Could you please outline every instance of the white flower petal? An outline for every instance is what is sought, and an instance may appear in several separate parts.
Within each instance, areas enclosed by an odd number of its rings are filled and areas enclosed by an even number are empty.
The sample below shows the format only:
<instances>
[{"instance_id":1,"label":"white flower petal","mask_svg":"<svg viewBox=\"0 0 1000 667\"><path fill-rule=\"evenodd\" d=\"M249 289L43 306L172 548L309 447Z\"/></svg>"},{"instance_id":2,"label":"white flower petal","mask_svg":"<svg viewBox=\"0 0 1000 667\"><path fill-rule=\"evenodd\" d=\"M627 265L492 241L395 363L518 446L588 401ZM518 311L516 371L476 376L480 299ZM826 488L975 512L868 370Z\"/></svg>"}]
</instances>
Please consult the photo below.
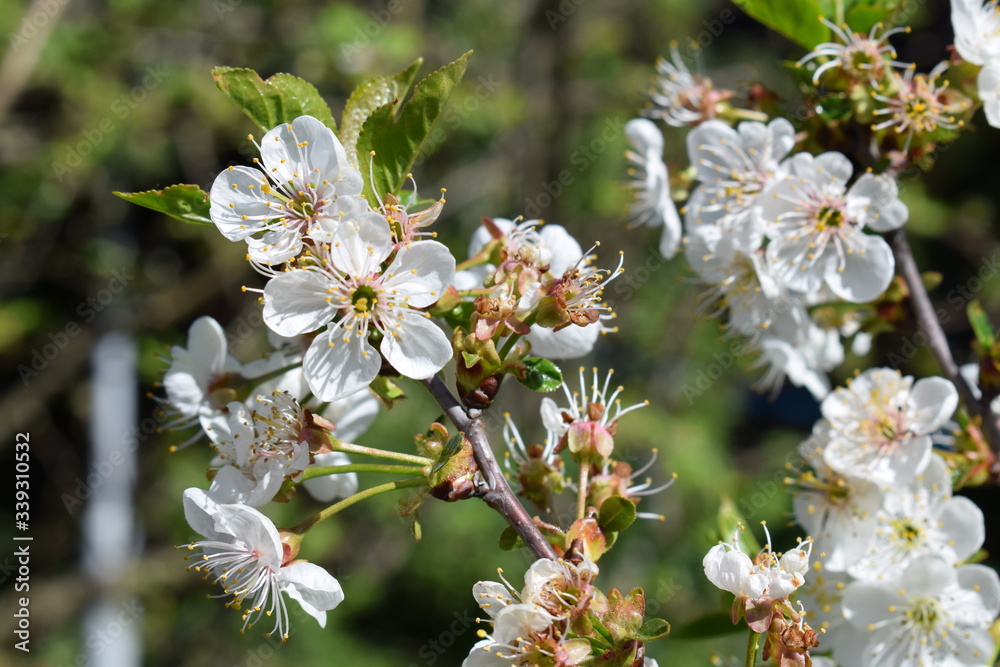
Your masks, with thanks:
<instances>
[{"instance_id":1,"label":"white flower petal","mask_svg":"<svg viewBox=\"0 0 1000 667\"><path fill-rule=\"evenodd\" d=\"M333 609L343 601L344 595L342 588L337 579L320 566L306 562L296 562L280 568L279 581L280 588L300 604L303 610L315 618L321 627L325 627L326 612Z\"/></svg>"},{"instance_id":2,"label":"white flower petal","mask_svg":"<svg viewBox=\"0 0 1000 667\"><path fill-rule=\"evenodd\" d=\"M558 331L537 326L532 326L531 330L524 338L531 343L531 355L552 359L575 359L590 353L594 347L600 335L601 327L599 322L583 327L572 325Z\"/></svg>"},{"instance_id":3,"label":"white flower petal","mask_svg":"<svg viewBox=\"0 0 1000 667\"><path fill-rule=\"evenodd\" d=\"M388 223L382 215L376 218L366 217L358 221L344 221L330 236L329 257L335 267L340 271L356 277L365 277L372 273L377 272L381 264L389 255L393 249L392 234Z\"/></svg>"},{"instance_id":4,"label":"white flower petal","mask_svg":"<svg viewBox=\"0 0 1000 667\"><path fill-rule=\"evenodd\" d=\"M346 342L343 339L343 331L338 328L332 328L317 336L306 353L303 363L303 367L309 387L320 401L331 401L354 393L368 386L376 377L381 367L381 357L369 342L356 334L350 336Z\"/></svg>"},{"instance_id":5,"label":"white flower petal","mask_svg":"<svg viewBox=\"0 0 1000 667\"><path fill-rule=\"evenodd\" d=\"M259 230L267 220L279 217L282 209L282 202L262 190L262 186L268 183L260 170L244 166L235 166L221 172L216 178L210 193L210 216L224 237L232 241L244 239Z\"/></svg>"},{"instance_id":6,"label":"white flower petal","mask_svg":"<svg viewBox=\"0 0 1000 667\"><path fill-rule=\"evenodd\" d=\"M269 281L264 290L263 318L268 327L274 332L284 336L294 336L314 331L330 323L338 309L328 300L333 283L327 275L314 271L297 269L280 274Z\"/></svg>"},{"instance_id":7,"label":"white flower petal","mask_svg":"<svg viewBox=\"0 0 1000 667\"><path fill-rule=\"evenodd\" d=\"M447 335L435 324L419 312L403 309L398 312L399 327L386 333L381 343L380 349L389 363L402 375L415 379L425 379L437 372L452 358L452 347Z\"/></svg>"},{"instance_id":8,"label":"white flower petal","mask_svg":"<svg viewBox=\"0 0 1000 667\"><path fill-rule=\"evenodd\" d=\"M895 262L891 249L885 240L877 236L859 234L850 253L846 253L843 258L843 265L839 266L834 262L828 263L825 273L826 282L834 293L845 300L855 303L866 303L878 299L889 285L895 272Z\"/></svg>"},{"instance_id":9,"label":"white flower petal","mask_svg":"<svg viewBox=\"0 0 1000 667\"><path fill-rule=\"evenodd\" d=\"M448 248L437 241L420 241L403 246L385 272L386 278L384 285L399 298L404 299L413 309L426 307L437 301L454 278L456 262Z\"/></svg>"},{"instance_id":10,"label":"white flower petal","mask_svg":"<svg viewBox=\"0 0 1000 667\"><path fill-rule=\"evenodd\" d=\"M911 399L913 407L910 415L911 427L916 434L929 434L941 427L953 416L958 404L958 393L954 386L949 380L939 377L929 377L918 380L913 386L911 393Z\"/></svg>"}]
</instances>

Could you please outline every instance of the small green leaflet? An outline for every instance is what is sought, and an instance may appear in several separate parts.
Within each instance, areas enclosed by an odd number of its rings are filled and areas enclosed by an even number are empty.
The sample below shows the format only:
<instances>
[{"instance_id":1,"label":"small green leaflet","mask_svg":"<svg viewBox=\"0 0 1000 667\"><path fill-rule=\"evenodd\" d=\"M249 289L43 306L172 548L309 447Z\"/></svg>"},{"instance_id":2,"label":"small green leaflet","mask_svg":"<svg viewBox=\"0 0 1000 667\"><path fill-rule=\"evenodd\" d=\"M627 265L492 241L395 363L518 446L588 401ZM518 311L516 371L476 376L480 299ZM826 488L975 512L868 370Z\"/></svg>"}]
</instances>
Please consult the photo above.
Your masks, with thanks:
<instances>
[{"instance_id":1,"label":"small green leaflet","mask_svg":"<svg viewBox=\"0 0 1000 667\"><path fill-rule=\"evenodd\" d=\"M628 499L620 496L609 496L601 505L598 515L598 523L605 532L616 532L627 529L634 521L636 517L636 510L635 503Z\"/></svg>"},{"instance_id":2,"label":"small green leaflet","mask_svg":"<svg viewBox=\"0 0 1000 667\"><path fill-rule=\"evenodd\" d=\"M994 331L993 326L983 308L981 303L977 300L972 300L967 307L967 315L976 337L985 350L989 351L996 345L996 335Z\"/></svg>"},{"instance_id":3,"label":"small green leaflet","mask_svg":"<svg viewBox=\"0 0 1000 667\"><path fill-rule=\"evenodd\" d=\"M289 123L299 116L308 115L315 117L336 133L336 124L329 107L312 84L290 74L278 73L263 81L253 69L217 67L211 72L217 85L264 133L282 123Z\"/></svg>"},{"instance_id":4,"label":"small green leaflet","mask_svg":"<svg viewBox=\"0 0 1000 667\"><path fill-rule=\"evenodd\" d=\"M517 374L517 378L522 384L535 391L542 392L550 392L556 390L562 383L562 377L561 370L552 362L546 359L535 357L526 357L520 363L523 367L523 372Z\"/></svg>"},{"instance_id":5,"label":"small green leaflet","mask_svg":"<svg viewBox=\"0 0 1000 667\"><path fill-rule=\"evenodd\" d=\"M448 100L463 77L472 52L470 51L454 62L439 69L417 84L410 99L400 107L398 100L377 107L365 121L357 141L356 149L362 174L372 173L371 182L366 182L363 194L371 201L377 201L375 194L399 193L407 175L419 154L428 144L428 138L440 118Z\"/></svg>"},{"instance_id":6,"label":"small green leaflet","mask_svg":"<svg viewBox=\"0 0 1000 667\"><path fill-rule=\"evenodd\" d=\"M341 120L341 129L339 137L346 150L350 162L355 163L357 142L364 123L377 107L402 99L407 94L424 59L419 58L409 66L397 74L387 77L378 77L367 80L355 88L345 105Z\"/></svg>"},{"instance_id":7,"label":"small green leaflet","mask_svg":"<svg viewBox=\"0 0 1000 667\"><path fill-rule=\"evenodd\" d=\"M735 4L753 18L809 50L821 42L830 41L830 30L817 19L824 13L818 0L734 0Z\"/></svg>"},{"instance_id":8,"label":"small green leaflet","mask_svg":"<svg viewBox=\"0 0 1000 667\"><path fill-rule=\"evenodd\" d=\"M162 190L154 190L132 193L114 192L115 195L130 202L165 214L176 219L193 224L212 224L209 213L210 207L207 193L195 185L179 184L170 186Z\"/></svg>"}]
</instances>

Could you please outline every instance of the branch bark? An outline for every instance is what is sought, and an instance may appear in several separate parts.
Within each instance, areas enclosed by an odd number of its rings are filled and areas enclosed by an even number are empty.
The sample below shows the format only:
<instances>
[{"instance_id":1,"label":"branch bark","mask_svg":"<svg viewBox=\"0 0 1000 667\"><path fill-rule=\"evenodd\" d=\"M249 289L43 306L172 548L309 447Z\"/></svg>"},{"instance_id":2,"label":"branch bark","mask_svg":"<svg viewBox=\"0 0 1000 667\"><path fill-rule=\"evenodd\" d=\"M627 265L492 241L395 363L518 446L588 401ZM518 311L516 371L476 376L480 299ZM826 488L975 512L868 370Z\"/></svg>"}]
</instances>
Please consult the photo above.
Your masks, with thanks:
<instances>
[{"instance_id":1,"label":"branch bark","mask_svg":"<svg viewBox=\"0 0 1000 667\"><path fill-rule=\"evenodd\" d=\"M983 434L994 453L1000 455L1000 430L987 402L977 397L971 387L961 375L958 367L925 287L903 229L897 229L886 235L894 254L898 272L905 279L910 291L910 299L917 317L918 325L923 327L928 339L928 344L946 377L955 385L962 399L973 413L981 418Z\"/></svg>"},{"instance_id":2,"label":"branch bark","mask_svg":"<svg viewBox=\"0 0 1000 667\"><path fill-rule=\"evenodd\" d=\"M555 560L558 556L552 546L537 527L508 484L495 458L481 421L479 411L467 412L437 375L422 382L458 429L462 431L471 444L476 462L487 485L487 490L482 497L486 504L500 514L538 558L547 558Z\"/></svg>"}]
</instances>

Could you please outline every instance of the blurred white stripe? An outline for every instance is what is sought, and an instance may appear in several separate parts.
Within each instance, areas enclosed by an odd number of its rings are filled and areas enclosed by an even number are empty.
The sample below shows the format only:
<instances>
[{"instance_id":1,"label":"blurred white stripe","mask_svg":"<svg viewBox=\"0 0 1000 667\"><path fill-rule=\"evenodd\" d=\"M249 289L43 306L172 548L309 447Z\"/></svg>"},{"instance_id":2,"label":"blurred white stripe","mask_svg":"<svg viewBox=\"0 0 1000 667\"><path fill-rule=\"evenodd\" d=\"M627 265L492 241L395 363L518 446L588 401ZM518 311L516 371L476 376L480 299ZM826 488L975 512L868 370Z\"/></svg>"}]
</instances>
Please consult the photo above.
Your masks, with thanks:
<instances>
[{"instance_id":1,"label":"blurred white stripe","mask_svg":"<svg viewBox=\"0 0 1000 667\"><path fill-rule=\"evenodd\" d=\"M109 332L101 336L92 352L92 378L90 402L90 424L91 458L87 468L90 495L83 518L82 565L98 592L83 619L84 649L93 667L133 667L141 664L141 608L125 588L135 555L137 542L133 506L133 493L137 472L137 451L127 446L129 439L125 436L138 422L138 380L136 368L137 350L133 336L120 332Z\"/></svg>"}]
</instances>

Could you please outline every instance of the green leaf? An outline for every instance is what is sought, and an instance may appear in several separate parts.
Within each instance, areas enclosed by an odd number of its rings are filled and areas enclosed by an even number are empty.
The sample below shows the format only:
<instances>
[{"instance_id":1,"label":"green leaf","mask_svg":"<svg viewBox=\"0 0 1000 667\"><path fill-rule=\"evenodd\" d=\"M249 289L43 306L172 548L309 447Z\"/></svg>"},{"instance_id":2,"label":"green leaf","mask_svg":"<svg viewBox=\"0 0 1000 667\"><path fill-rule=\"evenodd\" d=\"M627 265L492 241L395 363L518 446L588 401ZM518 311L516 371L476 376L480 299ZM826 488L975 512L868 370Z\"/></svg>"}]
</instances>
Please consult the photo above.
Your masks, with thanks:
<instances>
[{"instance_id":1,"label":"green leaf","mask_svg":"<svg viewBox=\"0 0 1000 667\"><path fill-rule=\"evenodd\" d=\"M372 112L362 126L356 149L362 174L372 173L372 179L366 179L364 194L371 202L376 201L375 193L382 195L399 192L410 169L427 142L444 109L445 105L464 75L471 51L454 62L439 69L417 84L410 100L399 108L398 101L383 104Z\"/></svg>"},{"instance_id":2,"label":"green leaf","mask_svg":"<svg viewBox=\"0 0 1000 667\"><path fill-rule=\"evenodd\" d=\"M977 300L972 300L967 307L967 315L974 332L977 339L984 349L991 350L996 343L996 337L993 326L983 308L981 303Z\"/></svg>"},{"instance_id":3,"label":"green leaf","mask_svg":"<svg viewBox=\"0 0 1000 667\"><path fill-rule=\"evenodd\" d=\"M524 543L513 528L508 526L501 534L498 543L499 547L503 550L508 551L524 547Z\"/></svg>"},{"instance_id":4,"label":"green leaf","mask_svg":"<svg viewBox=\"0 0 1000 667\"><path fill-rule=\"evenodd\" d=\"M634 632L630 638L645 642L652 641L666 636L670 631L670 624L665 620L658 618L650 618L645 620L637 632Z\"/></svg>"},{"instance_id":5,"label":"green leaf","mask_svg":"<svg viewBox=\"0 0 1000 667\"><path fill-rule=\"evenodd\" d=\"M746 520L731 498L723 495L717 518L717 523L721 539L727 542L731 542L739 526L747 527ZM753 534L749 529L739 531L739 539L742 551L752 557L760 552L761 548Z\"/></svg>"},{"instance_id":6,"label":"green leaf","mask_svg":"<svg viewBox=\"0 0 1000 667\"><path fill-rule=\"evenodd\" d=\"M809 50L819 43L830 40L830 30L817 19L824 13L818 0L734 0L737 5L753 18Z\"/></svg>"},{"instance_id":7,"label":"green leaf","mask_svg":"<svg viewBox=\"0 0 1000 667\"><path fill-rule=\"evenodd\" d=\"M868 33L872 27L881 22L890 25L894 24L893 17L904 4L904 0L863 0L845 2L846 16L846 21L851 30L862 33Z\"/></svg>"},{"instance_id":8,"label":"green leaf","mask_svg":"<svg viewBox=\"0 0 1000 667\"><path fill-rule=\"evenodd\" d=\"M336 124L329 107L313 85L293 75L282 73L276 74L264 81L253 69L240 69L216 66L212 73L217 86L233 100L236 104L264 133L282 123L289 123L299 116L308 115L315 117L336 133Z\"/></svg>"},{"instance_id":9,"label":"green leaf","mask_svg":"<svg viewBox=\"0 0 1000 667\"><path fill-rule=\"evenodd\" d=\"M387 409L391 409L396 402L406 398L405 392L396 385L390 378L383 376L377 376L374 381L370 384L370 388L382 401L386 405Z\"/></svg>"},{"instance_id":10,"label":"green leaf","mask_svg":"<svg viewBox=\"0 0 1000 667\"><path fill-rule=\"evenodd\" d=\"M542 392L550 392L556 390L562 383L562 376L561 371L554 363L549 360L536 357L527 357L520 361L522 368L516 376L520 383L535 391Z\"/></svg>"},{"instance_id":11,"label":"green leaf","mask_svg":"<svg viewBox=\"0 0 1000 667\"><path fill-rule=\"evenodd\" d=\"M688 623L671 634L672 639L682 639L689 640L702 639L745 631L745 626L733 624L729 611L716 611L703 616Z\"/></svg>"},{"instance_id":12,"label":"green leaf","mask_svg":"<svg viewBox=\"0 0 1000 667\"><path fill-rule=\"evenodd\" d=\"M352 163L356 162L356 151L357 141L364 123L374 110L380 106L397 101L406 95L423 61L421 57L397 74L387 77L378 77L365 81L354 90L345 105L341 121L340 139L343 144Z\"/></svg>"},{"instance_id":13,"label":"green leaf","mask_svg":"<svg viewBox=\"0 0 1000 667\"><path fill-rule=\"evenodd\" d=\"M133 193L114 192L115 195L130 202L165 214L181 221L197 224L212 224L208 194L196 185L178 184L164 189Z\"/></svg>"},{"instance_id":14,"label":"green leaf","mask_svg":"<svg viewBox=\"0 0 1000 667\"><path fill-rule=\"evenodd\" d=\"M624 530L632 524L636 517L636 507L634 502L621 496L609 496L601 505L598 515L598 523L605 532L616 532Z\"/></svg>"}]
</instances>

